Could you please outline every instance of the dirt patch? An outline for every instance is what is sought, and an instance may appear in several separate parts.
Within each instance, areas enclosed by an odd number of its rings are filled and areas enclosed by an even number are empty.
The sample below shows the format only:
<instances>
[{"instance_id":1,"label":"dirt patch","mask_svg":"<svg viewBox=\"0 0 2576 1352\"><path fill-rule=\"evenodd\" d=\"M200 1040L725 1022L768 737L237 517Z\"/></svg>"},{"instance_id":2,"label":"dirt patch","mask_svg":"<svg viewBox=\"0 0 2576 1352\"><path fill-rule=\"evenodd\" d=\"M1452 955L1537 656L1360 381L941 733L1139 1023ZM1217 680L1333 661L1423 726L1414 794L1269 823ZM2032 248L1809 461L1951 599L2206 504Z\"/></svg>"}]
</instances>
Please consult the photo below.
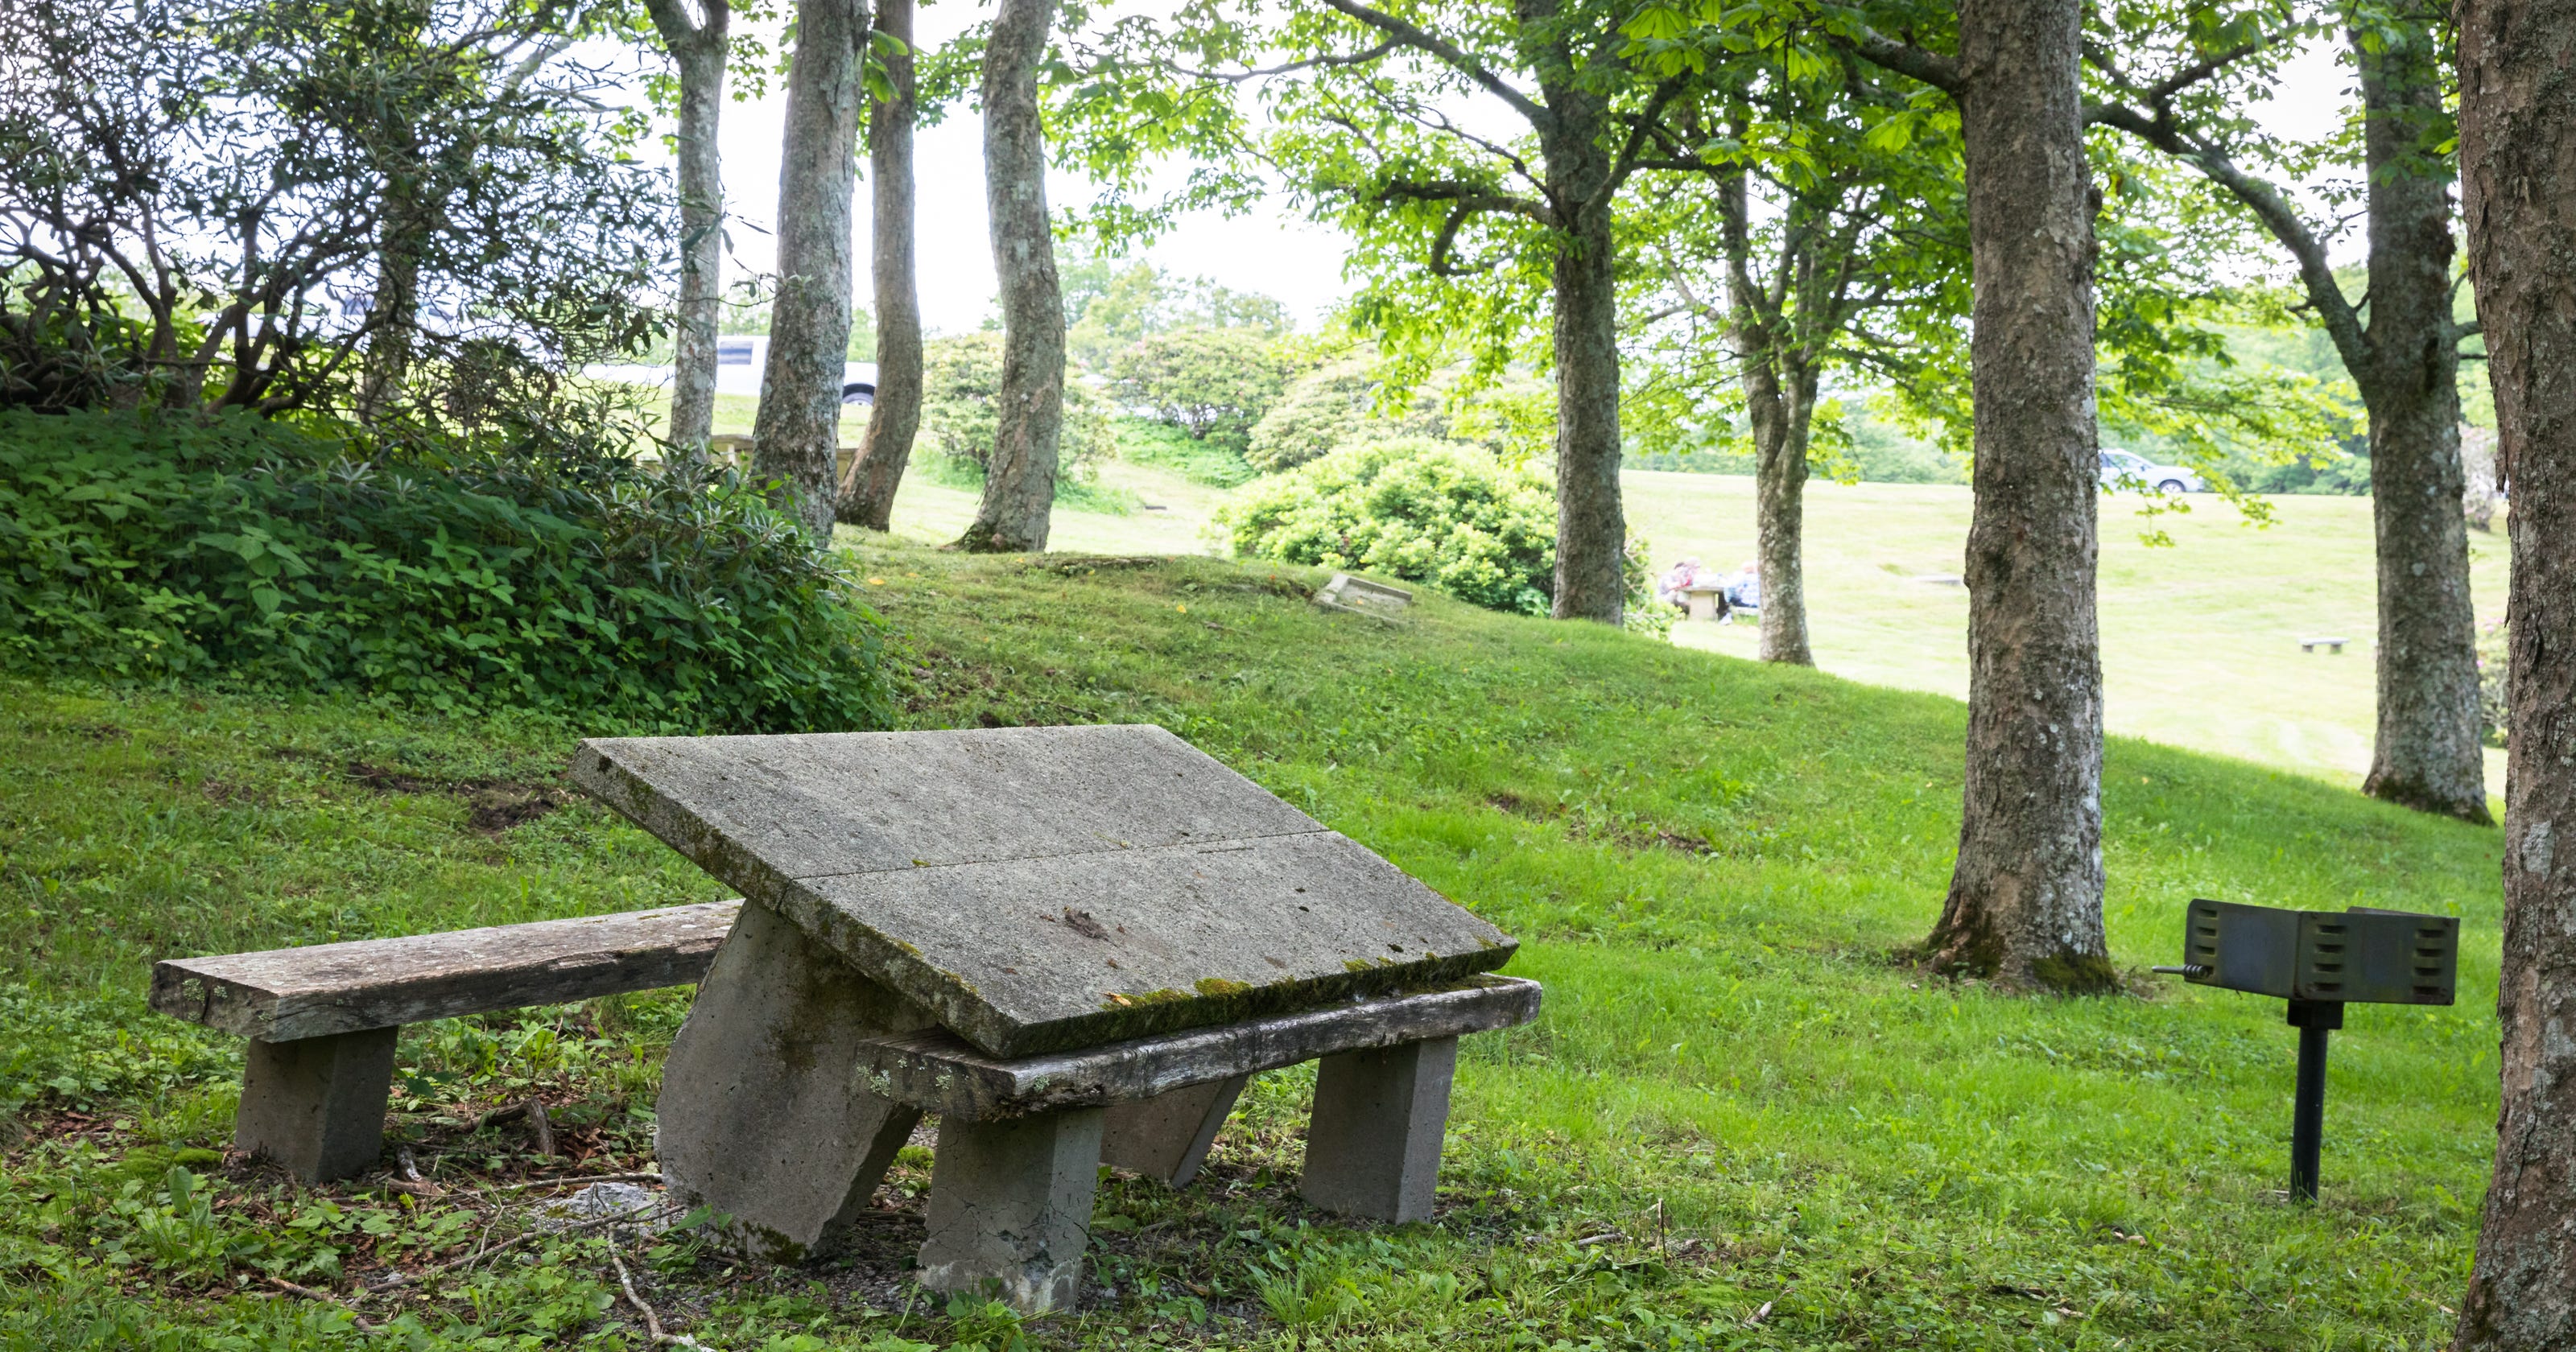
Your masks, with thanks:
<instances>
[{"instance_id":1,"label":"dirt patch","mask_svg":"<svg viewBox=\"0 0 2576 1352\"><path fill-rule=\"evenodd\" d=\"M575 794L559 785L486 778L445 780L427 777L353 760L341 767L344 777L375 792L454 795L465 798L471 804L467 824L471 830L494 836L543 817L575 801Z\"/></svg>"},{"instance_id":2,"label":"dirt patch","mask_svg":"<svg viewBox=\"0 0 2576 1352\"><path fill-rule=\"evenodd\" d=\"M467 821L470 829L496 836L513 828L546 816L573 801L573 794L559 787L493 782L472 788L469 792L472 807Z\"/></svg>"},{"instance_id":3,"label":"dirt patch","mask_svg":"<svg viewBox=\"0 0 2576 1352\"><path fill-rule=\"evenodd\" d=\"M199 784L199 792L206 800L219 806L245 805L255 807L273 806L276 801L276 795L266 787L237 784L210 775Z\"/></svg>"},{"instance_id":4,"label":"dirt patch","mask_svg":"<svg viewBox=\"0 0 2576 1352\"><path fill-rule=\"evenodd\" d=\"M1578 817L1567 824L1569 836L1598 839L1604 834L1623 847L1636 850L1666 849L1698 856L1714 856L1722 851L1707 838L1643 824L1603 827ZM1485 801L1490 807L1533 821L1557 820L1566 814L1561 805L1534 801L1507 790L1488 794Z\"/></svg>"},{"instance_id":5,"label":"dirt patch","mask_svg":"<svg viewBox=\"0 0 2576 1352\"><path fill-rule=\"evenodd\" d=\"M1228 590L1271 595L1299 601L1309 600L1312 594L1308 583L1276 573L1263 578L1229 585Z\"/></svg>"},{"instance_id":6,"label":"dirt patch","mask_svg":"<svg viewBox=\"0 0 2576 1352\"><path fill-rule=\"evenodd\" d=\"M1049 555L1026 566L1028 571L1046 571L1069 577L1104 570L1136 570L1157 568L1171 561L1167 558L1152 556Z\"/></svg>"},{"instance_id":7,"label":"dirt patch","mask_svg":"<svg viewBox=\"0 0 2576 1352\"><path fill-rule=\"evenodd\" d=\"M1486 796L1487 804L1501 811L1533 820L1547 820L1562 813L1556 805L1536 802L1509 791L1499 791Z\"/></svg>"},{"instance_id":8,"label":"dirt patch","mask_svg":"<svg viewBox=\"0 0 2576 1352\"><path fill-rule=\"evenodd\" d=\"M1622 842L1633 848L1644 849L1663 848L1700 856L1713 856L1719 852L1715 846L1703 838L1656 828L1622 834Z\"/></svg>"}]
</instances>

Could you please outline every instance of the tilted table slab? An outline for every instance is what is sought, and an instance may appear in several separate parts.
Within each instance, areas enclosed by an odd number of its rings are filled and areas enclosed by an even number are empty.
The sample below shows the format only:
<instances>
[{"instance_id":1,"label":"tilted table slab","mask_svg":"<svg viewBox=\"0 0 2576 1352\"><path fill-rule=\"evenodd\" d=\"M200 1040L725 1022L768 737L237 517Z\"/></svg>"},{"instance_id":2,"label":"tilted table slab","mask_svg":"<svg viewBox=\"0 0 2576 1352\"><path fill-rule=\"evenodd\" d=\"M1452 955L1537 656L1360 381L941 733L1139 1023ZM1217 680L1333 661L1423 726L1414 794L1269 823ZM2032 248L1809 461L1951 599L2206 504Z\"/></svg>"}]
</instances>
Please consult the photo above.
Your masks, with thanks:
<instances>
[{"instance_id":1,"label":"tilted table slab","mask_svg":"<svg viewBox=\"0 0 2576 1352\"><path fill-rule=\"evenodd\" d=\"M895 1093L903 1035L939 1032L989 1065L1127 1047L1224 1025L1238 1050L1314 1028L1312 1013L1405 992L1406 1009L1453 1009L1456 986L1505 963L1517 945L1500 931L1157 726L1109 726L757 737L601 739L584 743L572 779L737 889L751 902L713 964L666 1064L656 1147L673 1190L734 1219L736 1239L762 1255L792 1260L839 1246L925 1105ZM981 1116L944 1108L924 1280L954 1290L997 1282L1021 1309L1049 1309L1069 1298L1081 1251L1059 1243L1075 1210L1087 1227L1090 1170L1103 1157L1183 1182L1248 1069L1074 1106ZM1356 1158L1376 1139L1408 1143L1410 1204L1366 1182L1335 1191L1341 1171L1309 1168L1308 1197L1334 1209L1398 1218L1427 1209L1456 1031L1380 1041L1346 1018L1349 1046L1318 1042L1296 1059L1327 1058L1311 1150ZM1535 986L1513 982L1479 998L1534 1008Z\"/></svg>"}]
</instances>

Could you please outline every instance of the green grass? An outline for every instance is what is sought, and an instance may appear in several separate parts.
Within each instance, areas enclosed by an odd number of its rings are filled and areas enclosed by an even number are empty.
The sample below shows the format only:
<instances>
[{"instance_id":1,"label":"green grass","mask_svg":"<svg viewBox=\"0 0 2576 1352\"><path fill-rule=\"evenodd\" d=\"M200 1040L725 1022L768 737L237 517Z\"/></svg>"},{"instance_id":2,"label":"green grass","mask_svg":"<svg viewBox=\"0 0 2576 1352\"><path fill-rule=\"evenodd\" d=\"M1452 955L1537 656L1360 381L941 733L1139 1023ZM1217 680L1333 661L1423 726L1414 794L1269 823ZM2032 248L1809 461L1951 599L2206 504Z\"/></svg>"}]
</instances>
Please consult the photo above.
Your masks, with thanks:
<instances>
[{"instance_id":1,"label":"green grass","mask_svg":"<svg viewBox=\"0 0 2576 1352\"><path fill-rule=\"evenodd\" d=\"M2291 494L2269 499L2275 524L2257 530L2215 497L2190 497L2190 512L2142 520L2136 496L2105 497L2101 519L2100 617L2109 730L2359 785L2369 763L2374 729L2375 574L2370 500ZM1862 681L1965 698L1967 597L1961 586L1929 580L1959 576L1973 499L1964 486L1810 483L1805 526L1812 642L1821 669ZM1649 539L1658 571L1685 555L1727 570L1755 554L1751 478L1632 470L1622 475L1630 530ZM1223 493L1147 463L1112 463L1106 477L1172 510L1129 520L1060 511L1055 547L1112 552L1202 552L1210 548L1203 522ZM916 475L896 504L897 534L952 540L974 509L916 489ZM2474 584L2482 621L2502 619L2507 546L2504 535L2470 532ZM1679 624L1675 643L1750 658L1757 650L1754 625ZM2342 655L2303 654L2297 640L2324 633L2351 639ZM2502 795L2504 754L2487 754L2490 792ZM2147 547L2140 536L2161 528L2174 546Z\"/></svg>"},{"instance_id":2,"label":"green grass","mask_svg":"<svg viewBox=\"0 0 2576 1352\"><path fill-rule=\"evenodd\" d=\"M2374 724L2375 571L2371 504L2368 498L2292 495L2269 498L2275 524L2257 530L2215 497L2191 496L2189 513L2142 520L2136 495L2104 497L2101 512L2100 618L2109 730L2313 773L2356 787L2369 766ZM1817 483L1809 485L1805 520L1812 641L1819 666L1854 679L1966 697L1965 590L1914 578L1959 576L1973 499L1964 487ZM1750 478L1661 473L1625 474L1631 528L1653 541L1658 568L1686 554L1727 569L1754 554ZM2508 548L2504 535L2471 531L2473 589L2483 620L2502 618ZM1749 657L1756 650L1753 626L1685 625L1676 626L1677 641ZM2353 640L2340 656L2301 653L2297 640L2322 633ZM2503 792L2503 754L2488 754L2490 792ZM2150 548L2140 537L2160 528L2174 546Z\"/></svg>"},{"instance_id":3,"label":"green grass","mask_svg":"<svg viewBox=\"0 0 2576 1352\"><path fill-rule=\"evenodd\" d=\"M2084 1001L2010 998L1932 979L1891 960L1936 914L1956 835L1962 709L1953 701L1423 598L1413 624L1392 629L1304 605L1315 574L1202 559L966 558L898 542L864 545L859 564L907 645L906 724L1157 721L1524 939L1511 970L1548 983L1540 1022L1464 1044L1438 1223L1397 1229L1342 1225L1295 1202L1296 1130L1310 1079L1290 1072L1258 1081L1199 1185L1177 1196L1129 1179L1104 1186L1086 1308L1021 1329L989 1310L914 1300L901 1272L926 1177L915 1151L886 1195L901 1208L851 1260L812 1271L746 1269L680 1243L628 1250L665 1319L727 1351L936 1345L1597 1348L2436 1349L2465 1273L2494 1123L2498 834L2376 805L2316 778L2115 738L2104 787L2111 943L2140 994ZM630 908L720 894L651 840L581 801L507 830L476 830L474 809L547 791L581 728L462 724L367 709L0 683L0 1046L21 1133L0 1176L0 1347L371 1347L338 1310L276 1297L261 1274L346 1292L353 1275L465 1252L488 1217L465 1187L537 1168L509 1127L470 1130L479 1111L540 1091L597 1171L645 1164L655 1066L684 1003L677 993L412 1030L396 1132L450 1194L422 1202L369 1183L302 1191L260 1167L208 1160L224 1141L237 1048L142 1010L149 958ZM2141 971L2172 956L2191 896L2317 908L2364 904L2456 913L2465 922L2460 1001L2450 1009L2357 1009L2335 1044L2322 1205L2283 1200L2293 1036L2276 1001L2173 987ZM641 1346L596 1241L568 1240L401 1305L411 1346ZM205 1182L172 1197L174 1164Z\"/></svg>"}]
</instances>

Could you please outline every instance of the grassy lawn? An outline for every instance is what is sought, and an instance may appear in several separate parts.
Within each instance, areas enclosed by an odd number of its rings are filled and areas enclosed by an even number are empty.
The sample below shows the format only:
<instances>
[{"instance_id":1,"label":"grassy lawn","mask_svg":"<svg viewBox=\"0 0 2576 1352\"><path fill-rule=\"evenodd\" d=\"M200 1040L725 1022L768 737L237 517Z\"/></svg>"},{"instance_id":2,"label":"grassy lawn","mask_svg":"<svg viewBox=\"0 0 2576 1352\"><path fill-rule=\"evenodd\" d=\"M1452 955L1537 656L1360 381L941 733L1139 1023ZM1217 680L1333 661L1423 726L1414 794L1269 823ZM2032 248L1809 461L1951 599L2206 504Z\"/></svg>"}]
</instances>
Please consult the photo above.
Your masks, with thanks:
<instances>
[{"instance_id":1,"label":"grassy lawn","mask_svg":"<svg viewBox=\"0 0 2576 1352\"><path fill-rule=\"evenodd\" d=\"M2374 722L2375 565L2370 501L2357 497L2285 496L2270 499L2274 524L2255 529L2215 497L2190 497L2191 512L2144 521L2132 495L2103 500L2100 610L2109 730L2319 774L2356 786L2370 763ZM1806 521L1812 644L1821 668L1860 681L1966 696L1966 594L1960 586L1917 579L1957 577L1973 505L1966 487L1819 482L1808 487ZM1726 569L1753 555L1752 480L1744 477L1633 472L1624 476L1632 529L1653 541L1659 566L1687 554ZM2503 615L2508 545L2502 533L2471 532L2473 588L2484 622ZM1750 656L1757 648L1753 625L1681 625L1677 642ZM2353 640L2340 656L2301 653L2299 638L2335 634ZM2489 749L2489 792L2503 794L2503 752ZM2174 545L2150 548L2140 537L2160 527Z\"/></svg>"},{"instance_id":2,"label":"grassy lawn","mask_svg":"<svg viewBox=\"0 0 2576 1352\"><path fill-rule=\"evenodd\" d=\"M2112 945L2138 993L2090 1001L2019 1000L1930 979L1892 959L1936 914L1955 840L1962 710L1955 702L1583 627L1496 616L1428 596L1401 630L1312 610L1313 573L1197 559L969 559L898 541L863 546L859 562L904 646L907 725L1157 721L1523 938L1513 971L1548 983L1540 1022L1464 1044L1438 1223L1393 1229L1340 1225L1295 1201L1296 1132L1310 1080L1290 1072L1258 1081L1195 1188L1176 1195L1128 1178L1104 1186L1084 1308L1020 1328L986 1308L918 1299L901 1273L919 1231L925 1156L908 1151L858 1252L817 1270L754 1269L672 1238L625 1246L643 1290L671 1324L726 1352L951 1346L1029 1347L2419 1349L2442 1347L2468 1258L2494 1123L2498 833L2384 808L2316 778L2124 738L2111 745L2105 795ZM269 1277L346 1295L383 1270L462 1258L515 1232L525 1196L478 1189L562 1169L481 1112L541 1094L584 1173L646 1166L658 1059L686 1005L682 991L409 1030L393 1133L443 1195L415 1198L373 1179L314 1190L224 1155L238 1047L143 1010L151 957L428 930L712 898L718 887L554 778L584 729L204 694L110 692L0 682L0 1106L15 1106L0 1191L0 1347L642 1347L596 1233L529 1243L413 1293L360 1297L365 1335L345 1308L284 1297ZM2327 909L2362 903L2460 914L2465 946L2456 1008L2356 1010L2334 1048L2323 1204L2284 1201L2292 1039L2275 1002L2160 983L2193 895ZM1921 554L1861 551L1832 569L1943 569L1941 501L1890 494ZM1179 512L1101 518L1100 550L1138 551ZM2238 578L2229 593L2299 628L2299 606ZM902 534L936 539L937 498L921 493ZM1724 553L1644 522L1660 549Z\"/></svg>"},{"instance_id":3,"label":"grassy lawn","mask_svg":"<svg viewBox=\"0 0 2576 1352\"><path fill-rule=\"evenodd\" d=\"M2135 496L2104 499L2100 601L2108 728L2115 732L2318 775L2354 787L2369 767L2374 725L2375 574L2370 501L2359 497L2287 496L2270 499L2275 522L2258 530L2214 497L2192 497L2189 512L2142 520ZM1964 486L1815 483L1808 486L1806 523L1812 644L1821 669L1856 680L1966 698L1966 593L1957 583L1973 501ZM1658 570L1687 555L1726 569L1754 555L1752 481L1748 477L1632 471L1623 475L1630 529L1650 540ZM1102 481L1170 509L1119 516L1059 510L1052 547L1114 553L1198 553L1212 549L1203 522L1224 494L1153 468L1111 462ZM916 469L897 498L896 535L925 542L953 540L973 514L974 494L940 485ZM2503 534L2469 533L2481 621L2502 618L2508 546ZM1754 625L1680 624L1674 642L1751 658L1759 638ZM2318 634L2351 639L2342 655L2302 653L2297 641ZM2487 751L2490 793L2503 794L2503 751ZM2140 537L2161 528L2175 543L2151 548Z\"/></svg>"}]
</instances>

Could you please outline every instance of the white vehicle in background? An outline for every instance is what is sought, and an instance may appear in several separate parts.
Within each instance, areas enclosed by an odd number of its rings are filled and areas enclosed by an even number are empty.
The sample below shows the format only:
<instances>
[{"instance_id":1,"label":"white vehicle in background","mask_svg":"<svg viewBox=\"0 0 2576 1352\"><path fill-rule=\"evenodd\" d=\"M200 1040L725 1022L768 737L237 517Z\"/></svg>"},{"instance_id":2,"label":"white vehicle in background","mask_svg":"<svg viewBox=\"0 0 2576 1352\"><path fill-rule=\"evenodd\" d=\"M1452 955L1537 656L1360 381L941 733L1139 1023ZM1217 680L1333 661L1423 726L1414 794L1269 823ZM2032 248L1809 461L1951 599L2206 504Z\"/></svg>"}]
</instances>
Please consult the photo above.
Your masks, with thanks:
<instances>
[{"instance_id":1,"label":"white vehicle in background","mask_svg":"<svg viewBox=\"0 0 2576 1352\"><path fill-rule=\"evenodd\" d=\"M2099 452L2101 482L2105 488L2149 488L2168 493L2195 493L2208 491L2201 476L2184 467L2156 464L2135 453L2120 449L2104 449Z\"/></svg>"},{"instance_id":2,"label":"white vehicle in background","mask_svg":"<svg viewBox=\"0 0 2576 1352\"><path fill-rule=\"evenodd\" d=\"M755 398L760 394L769 339L764 335L723 335L717 341L717 393ZM673 380L673 367L666 365L594 364L584 371L592 378L667 388ZM873 404L878 369L872 363L845 362L841 400L844 406L865 407Z\"/></svg>"},{"instance_id":3,"label":"white vehicle in background","mask_svg":"<svg viewBox=\"0 0 2576 1352\"><path fill-rule=\"evenodd\" d=\"M765 366L769 339L764 335L722 335L717 339L717 388L719 393L758 397ZM844 366L842 402L846 406L870 406L873 402L878 370L872 363L848 362Z\"/></svg>"}]
</instances>

